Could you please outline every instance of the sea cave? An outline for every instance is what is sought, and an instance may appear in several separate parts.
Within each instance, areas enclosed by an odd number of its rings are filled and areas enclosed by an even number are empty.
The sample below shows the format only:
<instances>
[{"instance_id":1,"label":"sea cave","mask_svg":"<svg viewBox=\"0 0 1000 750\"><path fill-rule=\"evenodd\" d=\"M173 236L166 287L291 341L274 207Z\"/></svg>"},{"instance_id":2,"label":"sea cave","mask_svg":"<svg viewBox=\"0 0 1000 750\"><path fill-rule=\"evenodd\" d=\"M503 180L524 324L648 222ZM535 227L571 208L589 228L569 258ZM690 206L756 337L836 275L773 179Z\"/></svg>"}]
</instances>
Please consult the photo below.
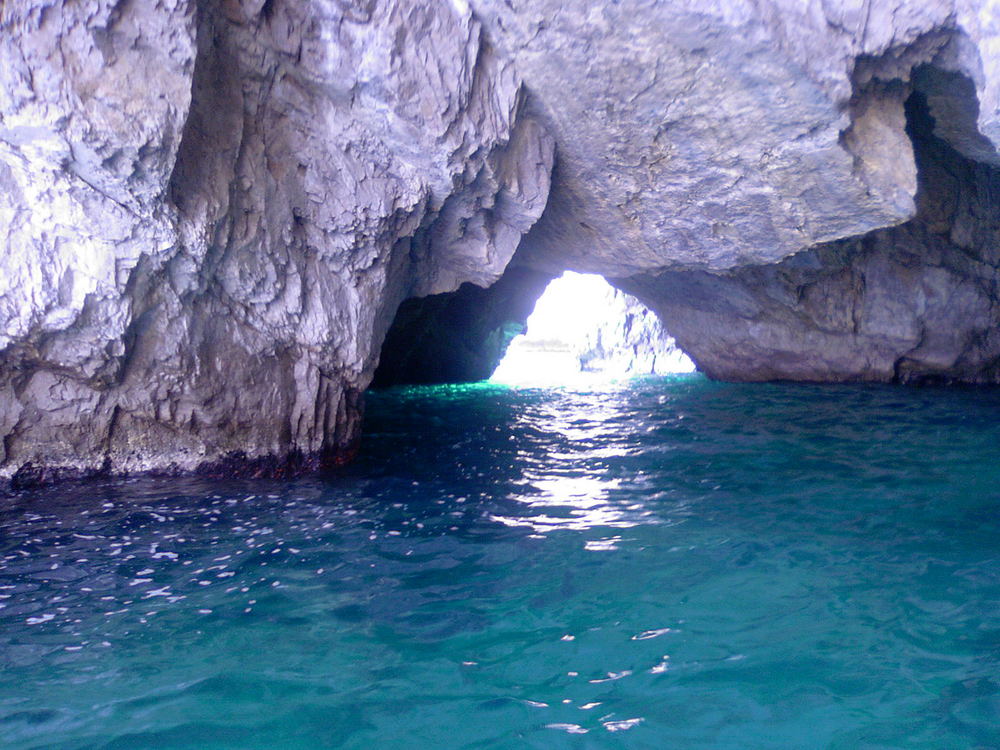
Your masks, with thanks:
<instances>
[{"instance_id":1,"label":"sea cave","mask_svg":"<svg viewBox=\"0 0 1000 750\"><path fill-rule=\"evenodd\" d=\"M564 748L1000 748L1000 60L1000 12L987 0L829 2L642 0L78 0L0 2L0 744L9 749Z\"/></svg>"}]
</instances>

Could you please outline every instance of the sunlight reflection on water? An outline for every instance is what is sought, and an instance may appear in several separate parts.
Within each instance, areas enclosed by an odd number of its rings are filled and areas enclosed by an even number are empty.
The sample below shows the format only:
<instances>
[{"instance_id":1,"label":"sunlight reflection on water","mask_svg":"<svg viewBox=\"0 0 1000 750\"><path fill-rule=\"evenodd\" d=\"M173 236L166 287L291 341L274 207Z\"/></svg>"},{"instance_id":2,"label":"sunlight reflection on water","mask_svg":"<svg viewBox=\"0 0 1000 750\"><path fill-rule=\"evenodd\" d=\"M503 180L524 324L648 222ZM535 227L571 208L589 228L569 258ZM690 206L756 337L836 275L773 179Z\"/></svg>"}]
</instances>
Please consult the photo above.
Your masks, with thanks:
<instances>
[{"instance_id":1,"label":"sunlight reflection on water","mask_svg":"<svg viewBox=\"0 0 1000 750\"><path fill-rule=\"evenodd\" d=\"M606 380L587 389L564 389L555 401L524 410L516 419L517 432L532 435L532 443L518 452L527 466L515 492L507 496L533 512L491 515L492 519L507 526L525 526L540 534L563 529L581 531L596 527L629 528L636 525L658 522L653 512L634 500L633 484L643 482L641 474L627 479L612 475L608 459L623 458L637 450L630 442L630 434L635 428L632 417L617 395L628 385ZM615 549L614 545L596 541L586 549Z\"/></svg>"}]
</instances>

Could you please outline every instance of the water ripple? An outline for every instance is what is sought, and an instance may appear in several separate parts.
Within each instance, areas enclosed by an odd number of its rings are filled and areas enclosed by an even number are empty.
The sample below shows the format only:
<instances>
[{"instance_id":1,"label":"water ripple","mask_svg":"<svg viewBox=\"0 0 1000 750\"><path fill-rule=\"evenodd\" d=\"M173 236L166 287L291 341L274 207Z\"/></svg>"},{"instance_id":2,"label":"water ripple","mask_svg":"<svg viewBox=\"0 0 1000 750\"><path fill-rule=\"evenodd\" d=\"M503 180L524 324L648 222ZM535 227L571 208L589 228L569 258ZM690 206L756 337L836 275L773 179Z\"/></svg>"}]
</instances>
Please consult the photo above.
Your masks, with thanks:
<instances>
[{"instance_id":1,"label":"water ripple","mask_svg":"<svg viewBox=\"0 0 1000 750\"><path fill-rule=\"evenodd\" d=\"M0 718L4 747L27 748L555 747L628 742L640 747L997 747L1000 679L1000 393L864 387L730 386L695 377L614 385L601 389L511 390L495 386L402 389L372 396L364 457L334 477L283 483L152 480L98 483L21 493L0 506L0 668Z\"/></svg>"}]
</instances>

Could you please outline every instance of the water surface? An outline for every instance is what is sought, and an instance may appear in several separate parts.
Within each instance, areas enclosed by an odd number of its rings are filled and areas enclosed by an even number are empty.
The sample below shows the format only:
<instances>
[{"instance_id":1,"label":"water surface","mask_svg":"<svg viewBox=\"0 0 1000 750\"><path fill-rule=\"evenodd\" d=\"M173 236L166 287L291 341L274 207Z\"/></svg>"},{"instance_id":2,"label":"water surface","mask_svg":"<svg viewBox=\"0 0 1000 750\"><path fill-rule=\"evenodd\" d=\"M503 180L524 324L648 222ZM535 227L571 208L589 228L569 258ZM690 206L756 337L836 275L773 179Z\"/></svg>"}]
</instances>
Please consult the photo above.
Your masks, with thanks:
<instances>
[{"instance_id":1,"label":"water surface","mask_svg":"<svg viewBox=\"0 0 1000 750\"><path fill-rule=\"evenodd\" d=\"M371 396L364 457L339 476L290 482L125 481L67 486L20 494L0 504L0 746L7 748L740 748L996 748L1000 746L1000 397L996 391L715 384L697 376L546 390L514 390L487 385L392 390Z\"/></svg>"}]
</instances>

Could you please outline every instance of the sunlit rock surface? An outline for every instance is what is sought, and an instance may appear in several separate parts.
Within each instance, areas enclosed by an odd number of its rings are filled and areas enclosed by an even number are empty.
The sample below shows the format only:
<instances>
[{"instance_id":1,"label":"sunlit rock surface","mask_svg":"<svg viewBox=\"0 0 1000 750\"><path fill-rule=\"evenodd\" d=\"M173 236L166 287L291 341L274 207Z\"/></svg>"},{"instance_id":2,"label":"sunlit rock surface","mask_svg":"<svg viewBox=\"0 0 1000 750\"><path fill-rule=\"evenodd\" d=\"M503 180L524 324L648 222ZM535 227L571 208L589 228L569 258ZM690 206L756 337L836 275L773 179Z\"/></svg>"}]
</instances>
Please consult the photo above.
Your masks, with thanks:
<instances>
[{"instance_id":1,"label":"sunlit rock surface","mask_svg":"<svg viewBox=\"0 0 1000 750\"><path fill-rule=\"evenodd\" d=\"M652 306L707 373L728 378L997 380L994 146L1000 139L1000 9L994 0L826 2L757 1L560 3L553 0L380 0L351 4L323 0L14 2L0 6L0 460L0 479L35 480L80 473L191 470L279 473L347 457L358 435L361 404L387 332L403 299L455 293L466 282L487 289L511 267L542 278L570 269L607 275ZM468 350L487 362L497 326L448 318L473 308L442 302L442 329L470 332ZM915 90L926 108L916 160L906 125ZM497 311L523 304L493 291Z\"/></svg>"},{"instance_id":2,"label":"sunlit rock surface","mask_svg":"<svg viewBox=\"0 0 1000 750\"><path fill-rule=\"evenodd\" d=\"M588 333L575 349L575 354L583 371L616 375L660 375L694 371L695 365L678 346L675 339L667 332L658 316L634 297L617 290L611 290L608 308L611 314L606 316L597 327Z\"/></svg>"},{"instance_id":3,"label":"sunlit rock surface","mask_svg":"<svg viewBox=\"0 0 1000 750\"><path fill-rule=\"evenodd\" d=\"M685 266L716 270L776 261L813 244L859 234L911 218L916 171L904 126L903 101L915 67L926 62L970 78L981 100L978 118L985 152L1000 139L998 55L1000 15L994 2L814 2L798 0L693 0L566 3L559 0L471 0L495 41L513 54L528 87L545 105L545 124L556 137L559 154L548 208L521 251L535 263L623 277L656 266Z\"/></svg>"}]
</instances>

